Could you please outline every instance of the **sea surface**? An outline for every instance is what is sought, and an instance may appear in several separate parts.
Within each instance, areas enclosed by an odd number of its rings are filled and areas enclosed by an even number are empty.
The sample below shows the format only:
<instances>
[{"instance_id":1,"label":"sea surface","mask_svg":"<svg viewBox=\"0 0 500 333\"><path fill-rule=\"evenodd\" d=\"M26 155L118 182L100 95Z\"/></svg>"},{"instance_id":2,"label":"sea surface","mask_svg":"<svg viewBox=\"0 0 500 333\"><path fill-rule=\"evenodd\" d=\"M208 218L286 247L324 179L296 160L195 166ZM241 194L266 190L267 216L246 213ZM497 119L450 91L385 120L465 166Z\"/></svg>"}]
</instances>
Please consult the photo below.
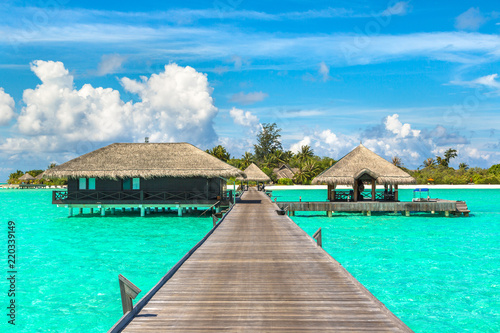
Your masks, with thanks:
<instances>
[{"instance_id":1,"label":"sea surface","mask_svg":"<svg viewBox=\"0 0 500 333\"><path fill-rule=\"evenodd\" d=\"M67 218L68 210L51 205L51 190L0 190L0 255L4 258L0 263L0 332L106 332L121 316L121 304L117 274L122 274L143 290L135 301L140 299L186 253L211 229L212 219L207 218L152 214L140 219L138 212L101 217L97 214ZM324 213L298 212L293 220L311 235L321 226L324 248L391 310L416 332L500 332L500 190L431 190L432 197L466 200L472 214L470 218L461 218L421 214L410 217L392 214L367 217L357 214L338 214L328 219ZM15 221L16 230L16 327L7 324L8 289L7 272L7 243L8 221ZM272 192L278 201L299 200L325 200L327 190L276 190ZM400 190L401 200L411 199L412 190Z\"/></svg>"},{"instance_id":2,"label":"sea surface","mask_svg":"<svg viewBox=\"0 0 500 333\"><path fill-rule=\"evenodd\" d=\"M371 218L358 213L335 214L331 219L323 212L297 212L293 220L311 236L321 226L323 248L338 261L359 281L412 329L417 332L500 332L500 189L477 190L456 189L431 190L431 197L454 200L465 200L471 212L471 217L448 217L421 213L406 217L396 214L372 214ZM303 201L325 201L327 190L274 190L273 195L279 201L298 201L301 196ZM400 190L400 201L412 200L412 190Z\"/></svg>"}]
</instances>

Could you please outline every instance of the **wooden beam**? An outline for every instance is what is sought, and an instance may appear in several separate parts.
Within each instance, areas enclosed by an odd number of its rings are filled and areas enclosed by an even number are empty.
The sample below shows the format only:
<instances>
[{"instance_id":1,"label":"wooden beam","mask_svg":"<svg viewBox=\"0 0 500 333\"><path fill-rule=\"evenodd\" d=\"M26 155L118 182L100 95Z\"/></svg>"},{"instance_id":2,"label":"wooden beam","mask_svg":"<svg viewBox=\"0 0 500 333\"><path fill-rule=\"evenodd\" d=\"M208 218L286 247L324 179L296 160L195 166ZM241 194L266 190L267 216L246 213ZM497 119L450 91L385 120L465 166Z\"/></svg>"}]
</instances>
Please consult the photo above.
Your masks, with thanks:
<instances>
[{"instance_id":1,"label":"wooden beam","mask_svg":"<svg viewBox=\"0 0 500 333\"><path fill-rule=\"evenodd\" d=\"M119 283L122 302L123 314L125 314L133 309L133 304L132 300L136 298L136 296L142 291L140 289L127 279L123 275L119 274Z\"/></svg>"},{"instance_id":2,"label":"wooden beam","mask_svg":"<svg viewBox=\"0 0 500 333\"><path fill-rule=\"evenodd\" d=\"M372 184L371 182L372 188L372 201L375 201L376 197L376 184L375 179L372 179Z\"/></svg>"},{"instance_id":3,"label":"wooden beam","mask_svg":"<svg viewBox=\"0 0 500 333\"><path fill-rule=\"evenodd\" d=\"M395 200L398 201L398 185L397 183L394 187L395 193Z\"/></svg>"}]
</instances>

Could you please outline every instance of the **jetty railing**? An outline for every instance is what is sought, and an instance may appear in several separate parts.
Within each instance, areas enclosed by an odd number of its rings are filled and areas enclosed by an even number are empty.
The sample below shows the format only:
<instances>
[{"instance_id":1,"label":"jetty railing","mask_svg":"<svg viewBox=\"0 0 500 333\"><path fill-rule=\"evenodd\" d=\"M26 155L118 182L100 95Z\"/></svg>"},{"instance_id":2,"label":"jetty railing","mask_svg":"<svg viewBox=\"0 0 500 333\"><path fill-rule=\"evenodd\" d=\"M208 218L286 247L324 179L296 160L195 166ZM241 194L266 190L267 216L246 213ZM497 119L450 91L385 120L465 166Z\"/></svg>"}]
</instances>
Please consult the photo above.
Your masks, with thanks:
<instances>
[{"instance_id":1,"label":"jetty railing","mask_svg":"<svg viewBox=\"0 0 500 333\"><path fill-rule=\"evenodd\" d=\"M215 193L197 192L193 191L139 191L100 191L88 190L86 191L76 191L72 192L64 191L53 191L52 203L57 204L87 202L99 202L103 203L108 202L142 202L155 201L155 202L209 200L215 199L220 200L221 198ZM230 197L223 196L222 200L230 200Z\"/></svg>"},{"instance_id":2,"label":"jetty railing","mask_svg":"<svg viewBox=\"0 0 500 333\"><path fill-rule=\"evenodd\" d=\"M337 190L335 192L334 201L342 201L347 202L354 201L354 190ZM375 195L375 201L395 201L395 192L390 192L383 190L376 190ZM372 190L366 190L361 192L358 198L358 201L367 200L372 200Z\"/></svg>"}]
</instances>

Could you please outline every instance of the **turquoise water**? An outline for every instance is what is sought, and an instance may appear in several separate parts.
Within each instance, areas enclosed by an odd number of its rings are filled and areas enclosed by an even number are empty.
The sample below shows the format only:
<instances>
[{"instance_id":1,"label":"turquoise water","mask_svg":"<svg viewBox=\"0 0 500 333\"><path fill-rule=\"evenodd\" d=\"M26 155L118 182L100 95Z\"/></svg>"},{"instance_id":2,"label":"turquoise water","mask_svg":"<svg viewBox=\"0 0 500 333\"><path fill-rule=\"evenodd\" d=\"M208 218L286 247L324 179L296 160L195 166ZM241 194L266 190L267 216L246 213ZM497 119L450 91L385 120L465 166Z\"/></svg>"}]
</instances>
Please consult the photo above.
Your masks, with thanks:
<instances>
[{"instance_id":1,"label":"turquoise water","mask_svg":"<svg viewBox=\"0 0 500 333\"><path fill-rule=\"evenodd\" d=\"M211 229L211 218L183 217L152 215L140 219L137 212L102 218L98 215L67 218L67 210L51 205L51 190L0 190L0 245L1 256L0 308L5 309L8 300L7 293L7 221L15 220L17 228L17 313L15 330L7 323L6 310L1 310L0 331L33 332L106 332L121 316L121 305L117 276L120 272L143 290L136 301L147 291L193 246ZM322 226L324 247L379 299L416 332L500 332L500 190L434 190L431 194L435 197L466 200L473 214L470 218L450 218L422 215L408 218L396 215L375 215L367 218L359 214L343 214L328 218L321 213L298 213L294 221L310 234ZM327 191L315 190L273 191L278 200L323 200ZM400 190L401 199L411 199L411 190Z\"/></svg>"},{"instance_id":2,"label":"turquoise water","mask_svg":"<svg viewBox=\"0 0 500 333\"><path fill-rule=\"evenodd\" d=\"M293 220L311 236L320 226L322 230L323 247L395 314L416 332L500 332L500 190L431 190L431 197L466 200L472 214L470 218L437 216L428 214L420 214L410 217L392 214L373 214L370 218L356 213L339 214L329 219L323 212L297 212ZM274 190L273 195L279 201L298 201L300 195L303 201L325 201L327 190ZM400 190L400 200L411 200L412 190Z\"/></svg>"},{"instance_id":3,"label":"turquoise water","mask_svg":"<svg viewBox=\"0 0 500 333\"><path fill-rule=\"evenodd\" d=\"M106 332L122 315L118 278L118 274L122 274L143 290L136 301L155 285L165 273L212 228L212 218L183 217L179 218L173 215L150 215L141 219L138 212L102 218L97 214L80 217L67 218L68 210L51 205L51 190L0 190L0 253L1 257L0 302L0 312L0 332L12 331L19 332ZM7 280L7 224L10 219L16 222L17 247L17 266L16 297L17 311L15 328L7 324L6 307L8 303L7 291L9 287Z\"/></svg>"}]
</instances>

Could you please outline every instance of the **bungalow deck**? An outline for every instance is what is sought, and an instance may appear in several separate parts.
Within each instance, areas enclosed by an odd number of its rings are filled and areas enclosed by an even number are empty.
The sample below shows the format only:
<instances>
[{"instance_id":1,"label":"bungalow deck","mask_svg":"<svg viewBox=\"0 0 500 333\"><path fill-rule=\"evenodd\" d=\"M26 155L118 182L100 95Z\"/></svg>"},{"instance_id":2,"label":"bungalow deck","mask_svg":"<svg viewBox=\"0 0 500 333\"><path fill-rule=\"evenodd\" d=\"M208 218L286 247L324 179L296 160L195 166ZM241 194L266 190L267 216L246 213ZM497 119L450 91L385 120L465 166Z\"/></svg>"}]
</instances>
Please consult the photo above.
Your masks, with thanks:
<instances>
[{"instance_id":1,"label":"bungalow deck","mask_svg":"<svg viewBox=\"0 0 500 333\"><path fill-rule=\"evenodd\" d=\"M437 212L444 212L445 216L452 214L458 216L462 214L469 217L469 211L465 201L456 201L437 199L432 199L428 201L403 202L397 201L369 201L347 202L277 202L280 209L287 212L292 216L298 211L325 211L327 216L331 217L334 212L362 212L370 216L372 212L402 212L406 216L410 216L411 212L429 212L433 214Z\"/></svg>"}]
</instances>

